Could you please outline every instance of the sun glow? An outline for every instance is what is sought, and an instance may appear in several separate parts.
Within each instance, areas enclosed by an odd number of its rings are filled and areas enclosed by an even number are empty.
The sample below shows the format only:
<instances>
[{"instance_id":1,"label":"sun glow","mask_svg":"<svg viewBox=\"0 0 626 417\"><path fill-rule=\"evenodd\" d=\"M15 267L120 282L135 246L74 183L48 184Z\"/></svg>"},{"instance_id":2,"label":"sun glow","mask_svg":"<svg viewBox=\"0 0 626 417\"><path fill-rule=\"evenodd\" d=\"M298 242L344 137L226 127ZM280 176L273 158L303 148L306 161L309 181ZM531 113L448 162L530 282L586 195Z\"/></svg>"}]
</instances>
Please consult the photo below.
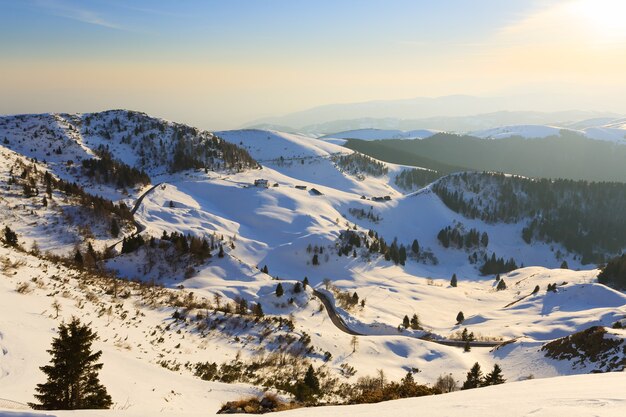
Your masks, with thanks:
<instances>
[{"instance_id":1,"label":"sun glow","mask_svg":"<svg viewBox=\"0 0 626 417\"><path fill-rule=\"evenodd\" d=\"M588 24L590 29L605 40L610 41L626 41L626 1L622 0L576 0L570 6L571 12Z\"/></svg>"}]
</instances>

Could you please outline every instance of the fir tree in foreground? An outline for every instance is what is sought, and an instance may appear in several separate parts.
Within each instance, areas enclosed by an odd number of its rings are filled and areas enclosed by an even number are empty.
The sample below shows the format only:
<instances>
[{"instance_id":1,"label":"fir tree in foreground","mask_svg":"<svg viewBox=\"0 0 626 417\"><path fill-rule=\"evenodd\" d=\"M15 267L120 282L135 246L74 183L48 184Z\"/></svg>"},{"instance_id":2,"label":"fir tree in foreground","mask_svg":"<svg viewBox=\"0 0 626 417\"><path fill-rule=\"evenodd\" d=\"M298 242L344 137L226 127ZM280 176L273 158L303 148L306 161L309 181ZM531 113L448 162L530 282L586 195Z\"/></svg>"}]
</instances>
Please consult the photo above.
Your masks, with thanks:
<instances>
[{"instance_id":1,"label":"fir tree in foreground","mask_svg":"<svg viewBox=\"0 0 626 417\"><path fill-rule=\"evenodd\" d=\"M462 388L463 390L477 388L481 386L483 381L483 376L480 365L476 362L467 374L466 380L463 384Z\"/></svg>"},{"instance_id":2,"label":"fir tree in foreground","mask_svg":"<svg viewBox=\"0 0 626 417\"><path fill-rule=\"evenodd\" d=\"M78 318L73 318L69 324L62 323L59 327L58 336L52 340L52 347L48 352L52 355L51 364L39 368L47 375L48 379L45 383L37 384L35 396L40 404L30 404L34 409L55 410L94 409L107 409L111 407L112 400L106 389L100 382L98 378L98 373L104 365L96 362L101 358L102 351L92 352L91 346L97 335L86 325L82 325Z\"/></svg>"}]
</instances>

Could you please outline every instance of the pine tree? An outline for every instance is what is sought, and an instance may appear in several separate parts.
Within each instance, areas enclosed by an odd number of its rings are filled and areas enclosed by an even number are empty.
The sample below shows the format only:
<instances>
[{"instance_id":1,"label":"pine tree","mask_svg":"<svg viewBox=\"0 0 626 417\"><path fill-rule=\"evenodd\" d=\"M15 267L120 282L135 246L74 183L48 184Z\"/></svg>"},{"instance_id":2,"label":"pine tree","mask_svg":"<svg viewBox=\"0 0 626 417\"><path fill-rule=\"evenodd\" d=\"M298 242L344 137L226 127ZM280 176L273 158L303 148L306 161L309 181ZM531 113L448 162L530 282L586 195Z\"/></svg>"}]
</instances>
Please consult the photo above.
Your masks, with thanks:
<instances>
[{"instance_id":1,"label":"pine tree","mask_svg":"<svg viewBox=\"0 0 626 417\"><path fill-rule=\"evenodd\" d=\"M52 348L48 351L52 356L51 365L47 365L40 368L48 377L47 382L37 385L35 396L39 402L38 404L30 404L34 409L57 410L90 409L108 409L112 404L112 400L98 378L98 373L104 365L96 362L101 358L102 351L92 352L91 346L97 335L86 325L82 325L77 318L73 318L71 322L67 324L63 323L59 326L58 337L53 339Z\"/></svg>"},{"instance_id":2,"label":"pine tree","mask_svg":"<svg viewBox=\"0 0 626 417\"><path fill-rule=\"evenodd\" d=\"M502 280L499 280L497 285L496 290L499 291L506 290L507 287L505 282L504 279L500 279Z\"/></svg>"},{"instance_id":3,"label":"pine tree","mask_svg":"<svg viewBox=\"0 0 626 417\"><path fill-rule=\"evenodd\" d=\"M218 256L219 258L223 258L225 255L224 248L223 250L223 245L220 244L219 249Z\"/></svg>"},{"instance_id":4,"label":"pine tree","mask_svg":"<svg viewBox=\"0 0 626 417\"><path fill-rule=\"evenodd\" d=\"M457 324L459 324L463 322L465 320L464 315L462 311L461 311L457 314L456 318Z\"/></svg>"},{"instance_id":5,"label":"pine tree","mask_svg":"<svg viewBox=\"0 0 626 417\"><path fill-rule=\"evenodd\" d=\"M261 271L262 272L266 274L268 274L269 271L268 270L267 264L266 266L265 264Z\"/></svg>"},{"instance_id":6,"label":"pine tree","mask_svg":"<svg viewBox=\"0 0 626 417\"><path fill-rule=\"evenodd\" d=\"M456 274L454 273L451 278L450 283L451 287L457 287L457 285L458 283Z\"/></svg>"},{"instance_id":7,"label":"pine tree","mask_svg":"<svg viewBox=\"0 0 626 417\"><path fill-rule=\"evenodd\" d=\"M79 266L83 266L83 257L80 251L80 250L77 249L74 256L74 263Z\"/></svg>"},{"instance_id":8,"label":"pine tree","mask_svg":"<svg viewBox=\"0 0 626 417\"><path fill-rule=\"evenodd\" d=\"M308 277L305 276L302 282L304 290L305 288L306 290L306 288L309 284L309 282Z\"/></svg>"},{"instance_id":9,"label":"pine tree","mask_svg":"<svg viewBox=\"0 0 626 417\"><path fill-rule=\"evenodd\" d=\"M265 315L264 314L261 303L256 303L253 307L253 313L257 318L261 318Z\"/></svg>"},{"instance_id":10,"label":"pine tree","mask_svg":"<svg viewBox=\"0 0 626 417\"><path fill-rule=\"evenodd\" d=\"M410 324L410 325L413 330L420 330L421 328L421 327L418 315L416 314L414 314L411 319Z\"/></svg>"},{"instance_id":11,"label":"pine tree","mask_svg":"<svg viewBox=\"0 0 626 417\"><path fill-rule=\"evenodd\" d=\"M315 373L314 369L312 365L309 365L309 367L307 371L303 381L306 386L314 393L318 393L320 389L320 386L318 378Z\"/></svg>"},{"instance_id":12,"label":"pine tree","mask_svg":"<svg viewBox=\"0 0 626 417\"><path fill-rule=\"evenodd\" d=\"M302 292L302 284L300 282L296 282L295 286L294 284L293 293L295 293L296 294Z\"/></svg>"},{"instance_id":13,"label":"pine tree","mask_svg":"<svg viewBox=\"0 0 626 417\"><path fill-rule=\"evenodd\" d=\"M314 254L312 260L312 264L315 265L319 265L319 261L318 254Z\"/></svg>"},{"instance_id":14,"label":"pine tree","mask_svg":"<svg viewBox=\"0 0 626 417\"><path fill-rule=\"evenodd\" d=\"M565 260L561 263L560 268L563 269L569 269L569 268L568 264L566 260Z\"/></svg>"},{"instance_id":15,"label":"pine tree","mask_svg":"<svg viewBox=\"0 0 626 417\"><path fill-rule=\"evenodd\" d=\"M507 380L503 378L501 367L497 364L495 364L493 369L490 373L485 376L482 386L486 386L502 384Z\"/></svg>"},{"instance_id":16,"label":"pine tree","mask_svg":"<svg viewBox=\"0 0 626 417\"><path fill-rule=\"evenodd\" d=\"M412 244L411 247L412 252L416 255L419 255L420 249L420 247L418 241L415 239Z\"/></svg>"},{"instance_id":17,"label":"pine tree","mask_svg":"<svg viewBox=\"0 0 626 417\"><path fill-rule=\"evenodd\" d=\"M120 230L119 224L115 218L114 217L111 221L110 230L112 236L116 238L119 236Z\"/></svg>"},{"instance_id":18,"label":"pine tree","mask_svg":"<svg viewBox=\"0 0 626 417\"><path fill-rule=\"evenodd\" d=\"M4 240L6 244L10 246L14 246L14 247L18 245L18 240L17 235L9 226L5 226L4 233Z\"/></svg>"},{"instance_id":19,"label":"pine tree","mask_svg":"<svg viewBox=\"0 0 626 417\"><path fill-rule=\"evenodd\" d=\"M406 314L403 319L403 327L406 329L408 329L410 325L410 320L408 316Z\"/></svg>"},{"instance_id":20,"label":"pine tree","mask_svg":"<svg viewBox=\"0 0 626 417\"><path fill-rule=\"evenodd\" d=\"M466 380L463 384L462 388L463 390L477 388L481 386L483 381L483 375L480 366L477 361L467 374Z\"/></svg>"},{"instance_id":21,"label":"pine tree","mask_svg":"<svg viewBox=\"0 0 626 417\"><path fill-rule=\"evenodd\" d=\"M275 293L277 297L281 297L284 293L284 291L283 287L281 283L278 283L277 287L276 288Z\"/></svg>"}]
</instances>

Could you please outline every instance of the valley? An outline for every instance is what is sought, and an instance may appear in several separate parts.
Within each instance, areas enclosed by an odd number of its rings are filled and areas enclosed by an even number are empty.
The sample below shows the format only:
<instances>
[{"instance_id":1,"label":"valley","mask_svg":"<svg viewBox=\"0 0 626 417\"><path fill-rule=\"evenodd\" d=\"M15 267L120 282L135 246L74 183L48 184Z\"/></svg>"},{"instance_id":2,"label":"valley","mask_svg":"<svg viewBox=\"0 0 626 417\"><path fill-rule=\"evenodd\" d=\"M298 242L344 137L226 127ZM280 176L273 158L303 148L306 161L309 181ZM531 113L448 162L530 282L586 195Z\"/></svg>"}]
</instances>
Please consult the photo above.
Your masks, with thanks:
<instances>
[{"instance_id":1,"label":"valley","mask_svg":"<svg viewBox=\"0 0 626 417\"><path fill-rule=\"evenodd\" d=\"M4 245L0 250L0 409L34 402L34 387L46 377L38 368L48 363L46 350L60 322L78 316L101 336L95 346L103 351L101 379L114 400L113 410L92 415L194 414L201 410L214 414L227 402L270 391L287 403L297 398L300 405L350 404L364 398L364 380L379 378L382 385L408 377L432 390L439 377L449 375L460 388L470 367L478 362L486 373L498 363L508 383L475 390L501 396L518 386L540 399L550 377L577 389L600 376L586 374L611 371L612 386L623 384L626 362L626 295L620 287L603 285L596 279L604 263L620 254L626 245L619 239L623 185L601 183L591 186L554 181L539 191L536 179L470 171L463 173L441 171L435 166L413 166L383 161L342 146L340 141L269 130L248 129L210 132L131 111L117 110L98 113L0 116L0 223ZM407 410L422 399L404 399L394 405L323 407L319 413L356 415ZM556 225L581 224L571 235L587 235L592 255L540 222L550 217ZM600 350L592 355L568 341L595 326ZM319 378L320 392L302 399L297 387L311 365ZM465 392L426 397L419 407L440 407L441 401L471 401ZM558 206L545 203L546 195L581 203L580 210L558 211ZM574 400L541 406L544 413L576 406ZM588 234L587 225L602 224L602 237ZM616 196L612 205L588 203L608 195ZM616 392L607 409L626 402ZM308 415L309 410L292 410L287 415ZM584 353L572 355L567 346ZM17 236L8 240L7 228Z\"/></svg>"}]
</instances>

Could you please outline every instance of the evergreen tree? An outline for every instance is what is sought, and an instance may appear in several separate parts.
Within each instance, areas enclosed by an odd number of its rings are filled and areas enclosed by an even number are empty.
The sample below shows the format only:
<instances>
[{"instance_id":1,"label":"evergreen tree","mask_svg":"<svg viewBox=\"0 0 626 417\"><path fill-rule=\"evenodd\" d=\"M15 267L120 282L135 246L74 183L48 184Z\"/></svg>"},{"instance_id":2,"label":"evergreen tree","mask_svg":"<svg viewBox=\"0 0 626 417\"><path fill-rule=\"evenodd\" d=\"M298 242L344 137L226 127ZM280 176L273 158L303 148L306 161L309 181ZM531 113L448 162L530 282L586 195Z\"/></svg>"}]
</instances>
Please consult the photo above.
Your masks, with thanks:
<instances>
[{"instance_id":1,"label":"evergreen tree","mask_svg":"<svg viewBox=\"0 0 626 417\"><path fill-rule=\"evenodd\" d=\"M302 282L304 290L305 288L306 290L306 288L309 284L309 282L308 277L305 276Z\"/></svg>"},{"instance_id":2,"label":"evergreen tree","mask_svg":"<svg viewBox=\"0 0 626 417\"><path fill-rule=\"evenodd\" d=\"M466 380L463 384L462 388L463 390L477 388L481 386L483 381L483 375L479 364L476 362L467 374Z\"/></svg>"},{"instance_id":3,"label":"evergreen tree","mask_svg":"<svg viewBox=\"0 0 626 417\"><path fill-rule=\"evenodd\" d=\"M409 328L410 324L410 320L408 316L406 314L403 319L403 327L407 329Z\"/></svg>"},{"instance_id":4,"label":"evergreen tree","mask_svg":"<svg viewBox=\"0 0 626 417\"><path fill-rule=\"evenodd\" d=\"M561 263L560 268L563 269L569 269L569 268L568 264L566 260L565 260Z\"/></svg>"},{"instance_id":5,"label":"evergreen tree","mask_svg":"<svg viewBox=\"0 0 626 417\"><path fill-rule=\"evenodd\" d=\"M353 305L357 305L359 301L359 297L357 293L358 292L354 292L351 298L351 304Z\"/></svg>"},{"instance_id":6,"label":"evergreen tree","mask_svg":"<svg viewBox=\"0 0 626 417\"><path fill-rule=\"evenodd\" d=\"M454 273L451 278L450 283L451 287L457 287L457 285L458 283L456 274Z\"/></svg>"},{"instance_id":7,"label":"evergreen tree","mask_svg":"<svg viewBox=\"0 0 626 417\"><path fill-rule=\"evenodd\" d=\"M315 265L319 265L319 261L318 254L314 254L312 260L312 264Z\"/></svg>"},{"instance_id":8,"label":"evergreen tree","mask_svg":"<svg viewBox=\"0 0 626 417\"><path fill-rule=\"evenodd\" d=\"M420 249L420 247L418 241L415 239L412 244L411 247L412 252L416 255L419 255Z\"/></svg>"},{"instance_id":9,"label":"evergreen tree","mask_svg":"<svg viewBox=\"0 0 626 417\"><path fill-rule=\"evenodd\" d=\"M74 256L74 263L79 266L83 266L83 257L80 251L80 250L77 249Z\"/></svg>"},{"instance_id":10,"label":"evergreen tree","mask_svg":"<svg viewBox=\"0 0 626 417\"><path fill-rule=\"evenodd\" d=\"M504 279L500 279L498 283L496 289L497 291L501 291L506 289L507 287L505 282Z\"/></svg>"},{"instance_id":11,"label":"evergreen tree","mask_svg":"<svg viewBox=\"0 0 626 417\"><path fill-rule=\"evenodd\" d=\"M111 221L110 230L112 236L116 238L119 236L120 230L119 224L115 218L114 217Z\"/></svg>"},{"instance_id":12,"label":"evergreen tree","mask_svg":"<svg viewBox=\"0 0 626 417\"><path fill-rule=\"evenodd\" d=\"M309 367L306 373L303 381L306 386L314 393L318 393L320 389L320 386L318 378L315 373L314 369L312 365L309 365Z\"/></svg>"},{"instance_id":13,"label":"evergreen tree","mask_svg":"<svg viewBox=\"0 0 626 417\"><path fill-rule=\"evenodd\" d=\"M220 244L219 248L218 255L219 258L223 258L225 255L224 248L223 250L223 245Z\"/></svg>"},{"instance_id":14,"label":"evergreen tree","mask_svg":"<svg viewBox=\"0 0 626 417\"><path fill-rule=\"evenodd\" d=\"M463 322L465 320L464 315L462 311L461 311L457 314L456 318L457 324L459 324Z\"/></svg>"},{"instance_id":15,"label":"evergreen tree","mask_svg":"<svg viewBox=\"0 0 626 417\"><path fill-rule=\"evenodd\" d=\"M276 288L275 293L277 297L281 297L284 293L284 291L283 287L281 283L278 283L277 287Z\"/></svg>"},{"instance_id":16,"label":"evergreen tree","mask_svg":"<svg viewBox=\"0 0 626 417\"><path fill-rule=\"evenodd\" d=\"M18 240L17 235L9 226L5 226L4 233L4 240L6 244L10 246L14 246L14 247L18 245Z\"/></svg>"},{"instance_id":17,"label":"evergreen tree","mask_svg":"<svg viewBox=\"0 0 626 417\"><path fill-rule=\"evenodd\" d=\"M266 274L268 274L269 273L267 265L264 265L264 266L261 271L262 272Z\"/></svg>"},{"instance_id":18,"label":"evergreen tree","mask_svg":"<svg viewBox=\"0 0 626 417\"><path fill-rule=\"evenodd\" d=\"M295 286L294 284L293 292L296 294L302 292L302 284L300 282L296 282Z\"/></svg>"},{"instance_id":19,"label":"evergreen tree","mask_svg":"<svg viewBox=\"0 0 626 417\"><path fill-rule=\"evenodd\" d=\"M421 329L421 327L418 315L416 314L414 314L411 319L410 324L410 325L413 330L417 330Z\"/></svg>"},{"instance_id":20,"label":"evergreen tree","mask_svg":"<svg viewBox=\"0 0 626 417\"><path fill-rule=\"evenodd\" d=\"M506 381L503 377L501 367L497 364L495 364L493 370L485 376L482 386L486 386L502 384Z\"/></svg>"},{"instance_id":21,"label":"evergreen tree","mask_svg":"<svg viewBox=\"0 0 626 417\"><path fill-rule=\"evenodd\" d=\"M92 352L91 346L97 335L86 325L82 325L77 318L73 318L71 322L67 324L63 323L59 326L58 337L53 338L52 347L48 352L52 355L51 365L47 365L40 368L48 377L47 382L37 385L35 396L39 402L38 404L30 404L34 409L57 410L90 409L108 409L112 404L112 400L98 378L98 373L104 365L96 362L101 358L102 351Z\"/></svg>"},{"instance_id":22,"label":"evergreen tree","mask_svg":"<svg viewBox=\"0 0 626 417\"><path fill-rule=\"evenodd\" d=\"M253 307L252 311L254 315L258 318L262 318L264 315L264 314L261 303L256 303Z\"/></svg>"},{"instance_id":23,"label":"evergreen tree","mask_svg":"<svg viewBox=\"0 0 626 417\"><path fill-rule=\"evenodd\" d=\"M538 285L536 285L532 293L533 294L537 294L540 290L540 286Z\"/></svg>"}]
</instances>

